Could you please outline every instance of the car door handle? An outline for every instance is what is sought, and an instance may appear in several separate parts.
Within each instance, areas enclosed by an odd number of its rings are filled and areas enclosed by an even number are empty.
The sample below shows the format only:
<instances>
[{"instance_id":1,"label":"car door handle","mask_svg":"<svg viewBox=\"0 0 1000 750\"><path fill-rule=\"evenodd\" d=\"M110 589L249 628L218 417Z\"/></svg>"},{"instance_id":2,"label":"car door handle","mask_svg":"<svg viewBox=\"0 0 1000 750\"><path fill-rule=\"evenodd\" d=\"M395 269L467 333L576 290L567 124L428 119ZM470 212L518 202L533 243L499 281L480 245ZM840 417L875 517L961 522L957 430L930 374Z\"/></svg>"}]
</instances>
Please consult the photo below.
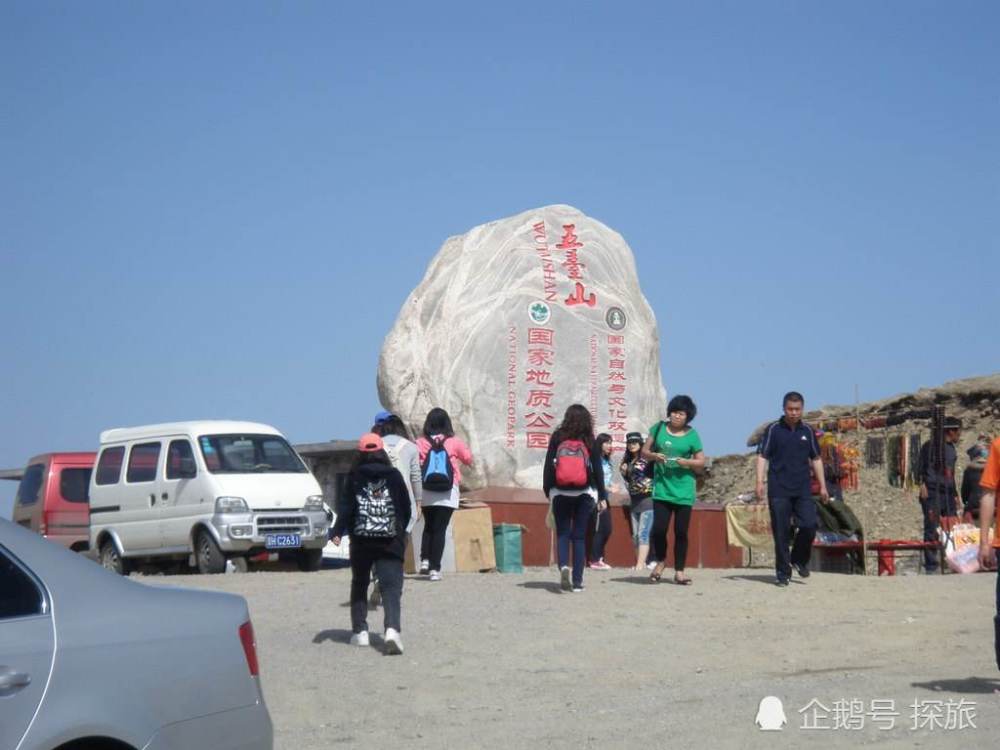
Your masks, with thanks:
<instances>
[{"instance_id":1,"label":"car door handle","mask_svg":"<svg viewBox=\"0 0 1000 750\"><path fill-rule=\"evenodd\" d=\"M161 495L161 500L168 500L168 494L167 492L163 492Z\"/></svg>"},{"instance_id":2,"label":"car door handle","mask_svg":"<svg viewBox=\"0 0 1000 750\"><path fill-rule=\"evenodd\" d=\"M6 666L0 666L0 696L7 696L29 685L31 681L30 675L26 673L18 672Z\"/></svg>"},{"instance_id":3,"label":"car door handle","mask_svg":"<svg viewBox=\"0 0 1000 750\"><path fill-rule=\"evenodd\" d=\"M149 497L151 506L155 505L156 501L156 497L155 494L150 494Z\"/></svg>"}]
</instances>

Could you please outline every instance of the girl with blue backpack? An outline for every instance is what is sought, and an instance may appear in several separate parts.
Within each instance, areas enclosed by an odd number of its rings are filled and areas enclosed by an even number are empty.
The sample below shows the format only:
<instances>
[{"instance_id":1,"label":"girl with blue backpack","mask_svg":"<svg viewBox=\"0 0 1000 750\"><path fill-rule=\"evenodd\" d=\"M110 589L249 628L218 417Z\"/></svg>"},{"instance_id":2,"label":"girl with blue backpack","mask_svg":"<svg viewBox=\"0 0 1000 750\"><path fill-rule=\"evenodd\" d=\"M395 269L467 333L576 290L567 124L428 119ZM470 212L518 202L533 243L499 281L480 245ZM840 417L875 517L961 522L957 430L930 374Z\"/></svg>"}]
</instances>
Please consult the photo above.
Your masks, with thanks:
<instances>
[{"instance_id":1,"label":"girl with blue backpack","mask_svg":"<svg viewBox=\"0 0 1000 750\"><path fill-rule=\"evenodd\" d=\"M582 404L574 404L567 408L563 420L550 439L543 469L543 490L551 503L556 529L558 562L560 569L560 586L565 591L582 592L586 550L586 533L596 501L607 501L601 458L595 444L592 415ZM570 566L570 552L572 548L572 570Z\"/></svg>"},{"instance_id":2,"label":"girl with blue backpack","mask_svg":"<svg viewBox=\"0 0 1000 750\"><path fill-rule=\"evenodd\" d=\"M460 438L456 437L450 417L444 409L436 407L429 411L423 427L423 435L417 440L421 469L422 498L421 507L424 523L420 552L420 573L428 575L431 581L439 581L441 577L441 562L444 550L447 530L452 514L459 506L459 487L461 480L460 463L470 467L474 459L470 450Z\"/></svg>"}]
</instances>

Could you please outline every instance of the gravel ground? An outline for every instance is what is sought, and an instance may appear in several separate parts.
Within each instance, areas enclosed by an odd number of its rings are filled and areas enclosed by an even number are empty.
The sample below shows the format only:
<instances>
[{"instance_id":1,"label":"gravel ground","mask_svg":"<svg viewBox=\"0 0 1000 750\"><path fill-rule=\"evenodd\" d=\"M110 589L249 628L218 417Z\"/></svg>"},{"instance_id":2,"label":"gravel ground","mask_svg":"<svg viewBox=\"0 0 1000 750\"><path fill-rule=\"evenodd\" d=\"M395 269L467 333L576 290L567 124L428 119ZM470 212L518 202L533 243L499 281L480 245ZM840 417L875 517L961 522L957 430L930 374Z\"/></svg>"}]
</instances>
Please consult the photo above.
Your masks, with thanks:
<instances>
[{"instance_id":1,"label":"gravel ground","mask_svg":"<svg viewBox=\"0 0 1000 750\"><path fill-rule=\"evenodd\" d=\"M310 574L272 570L238 575L147 577L146 583L224 590L248 599L258 640L263 687L275 726L275 747L281 750L316 750L334 747L475 748L752 747L846 746L861 743L888 747L983 748L1000 746L1000 678L991 647L995 575L867 577L817 573L782 590L772 585L769 570L693 570L694 586L653 585L627 570L587 571L585 593L560 593L554 571L532 568L522 575L454 574L437 583L408 577L403 597L403 656L383 657L378 636L369 649L349 646L349 569L329 569ZM788 723L781 732L761 732L753 725L760 699L771 694L782 700ZM816 724L834 726L837 701L861 702L840 716L864 728L803 730L803 708L815 698L822 704ZM891 701L899 715L892 730L880 730L867 715L873 701ZM954 725L912 730L915 701L924 716ZM974 727L954 728L960 700L971 702ZM381 632L381 610L369 614L373 634Z\"/></svg>"}]
</instances>

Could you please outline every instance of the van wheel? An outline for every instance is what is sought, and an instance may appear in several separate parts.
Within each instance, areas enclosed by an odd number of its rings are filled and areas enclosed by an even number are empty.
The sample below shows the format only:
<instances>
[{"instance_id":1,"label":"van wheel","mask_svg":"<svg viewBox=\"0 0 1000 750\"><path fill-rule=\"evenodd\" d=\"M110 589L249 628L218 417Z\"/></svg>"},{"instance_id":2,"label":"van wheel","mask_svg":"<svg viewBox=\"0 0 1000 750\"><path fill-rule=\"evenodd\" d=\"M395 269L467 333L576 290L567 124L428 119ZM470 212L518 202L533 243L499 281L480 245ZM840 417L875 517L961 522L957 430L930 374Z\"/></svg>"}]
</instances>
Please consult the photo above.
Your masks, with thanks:
<instances>
[{"instance_id":1,"label":"van wheel","mask_svg":"<svg viewBox=\"0 0 1000 750\"><path fill-rule=\"evenodd\" d=\"M100 553L99 557L101 565L107 570L120 575L128 575L129 566L121 556L112 540L108 539L103 542L100 548Z\"/></svg>"},{"instance_id":2,"label":"van wheel","mask_svg":"<svg viewBox=\"0 0 1000 750\"><path fill-rule=\"evenodd\" d=\"M304 572L314 572L320 570L322 563L322 548L317 549L307 549L301 550L298 554L297 562L300 570Z\"/></svg>"},{"instance_id":3,"label":"van wheel","mask_svg":"<svg viewBox=\"0 0 1000 750\"><path fill-rule=\"evenodd\" d=\"M229 560L237 573L244 573L248 572L248 558L244 556L237 556L229 558Z\"/></svg>"},{"instance_id":4,"label":"van wheel","mask_svg":"<svg viewBox=\"0 0 1000 750\"><path fill-rule=\"evenodd\" d=\"M202 528L196 536L195 553L198 571L202 574L220 574L225 571L226 559L210 533Z\"/></svg>"}]
</instances>

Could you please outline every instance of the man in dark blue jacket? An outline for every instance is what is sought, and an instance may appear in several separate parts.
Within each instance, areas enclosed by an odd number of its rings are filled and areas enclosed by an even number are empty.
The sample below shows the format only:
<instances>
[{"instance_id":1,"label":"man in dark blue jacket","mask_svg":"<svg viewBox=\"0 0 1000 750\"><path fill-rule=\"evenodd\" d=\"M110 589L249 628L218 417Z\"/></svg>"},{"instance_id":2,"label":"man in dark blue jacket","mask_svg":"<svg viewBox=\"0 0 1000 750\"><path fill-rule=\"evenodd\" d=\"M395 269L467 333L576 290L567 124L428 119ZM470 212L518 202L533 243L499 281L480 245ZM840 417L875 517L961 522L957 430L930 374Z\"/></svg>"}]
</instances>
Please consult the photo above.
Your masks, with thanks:
<instances>
[{"instance_id":1,"label":"man in dark blue jacket","mask_svg":"<svg viewBox=\"0 0 1000 750\"><path fill-rule=\"evenodd\" d=\"M819 448L813 429L801 421L804 399L799 392L786 393L783 400L784 417L768 426L758 447L756 478L756 495L762 502L765 496L765 476L776 559L776 582L778 586L788 586L793 565L803 579L808 577L812 543L816 533L817 513L810 489L811 470L818 482L821 501L827 503L829 499ZM791 522L794 516L797 528L793 541L791 538Z\"/></svg>"},{"instance_id":2,"label":"man in dark blue jacket","mask_svg":"<svg viewBox=\"0 0 1000 750\"><path fill-rule=\"evenodd\" d=\"M956 517L962 514L956 485L955 472L957 457L956 445L960 436L961 422L954 418L946 418L943 425L943 444L935 445L933 439L924 443L919 454L918 475L920 482L919 496L924 522L924 541L939 542L939 529L942 517ZM938 551L925 549L925 569L929 572L937 570L939 563Z\"/></svg>"}]
</instances>

